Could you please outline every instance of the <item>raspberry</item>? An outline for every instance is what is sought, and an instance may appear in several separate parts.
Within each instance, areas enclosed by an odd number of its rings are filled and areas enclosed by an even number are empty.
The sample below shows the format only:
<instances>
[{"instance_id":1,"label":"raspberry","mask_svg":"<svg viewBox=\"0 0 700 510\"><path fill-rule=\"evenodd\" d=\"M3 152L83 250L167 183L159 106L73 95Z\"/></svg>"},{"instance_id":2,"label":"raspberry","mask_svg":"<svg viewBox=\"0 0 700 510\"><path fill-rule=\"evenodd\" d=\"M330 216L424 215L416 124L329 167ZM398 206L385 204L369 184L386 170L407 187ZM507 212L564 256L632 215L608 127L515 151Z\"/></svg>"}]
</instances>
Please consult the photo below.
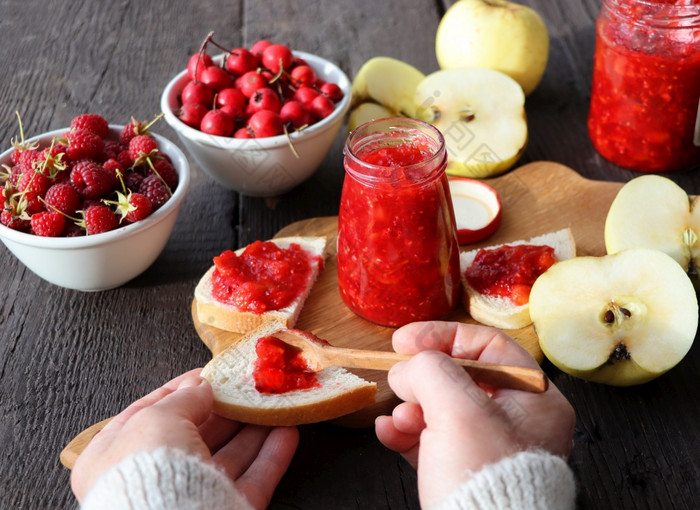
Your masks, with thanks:
<instances>
[{"instance_id":1,"label":"raspberry","mask_svg":"<svg viewBox=\"0 0 700 510\"><path fill-rule=\"evenodd\" d=\"M142 181L143 181L144 177L140 172L130 171L125 174L124 179L124 184L127 189L134 191L138 190Z\"/></svg>"},{"instance_id":2,"label":"raspberry","mask_svg":"<svg viewBox=\"0 0 700 510\"><path fill-rule=\"evenodd\" d=\"M30 169L31 170L24 171L19 179L17 186L18 190L22 192L26 192L27 199L33 198L42 195L47 191L51 184L51 180L43 174Z\"/></svg>"},{"instance_id":3,"label":"raspberry","mask_svg":"<svg viewBox=\"0 0 700 510\"><path fill-rule=\"evenodd\" d=\"M36 213L41 212L45 210L44 205L38 195L35 196L30 194L24 197L24 200L20 201L19 207L25 214L30 216Z\"/></svg>"},{"instance_id":4,"label":"raspberry","mask_svg":"<svg viewBox=\"0 0 700 510\"><path fill-rule=\"evenodd\" d=\"M15 217L7 210L3 210L0 214L0 222L7 227L16 230L24 232L28 232L30 227L30 221L28 220Z\"/></svg>"},{"instance_id":5,"label":"raspberry","mask_svg":"<svg viewBox=\"0 0 700 510\"><path fill-rule=\"evenodd\" d=\"M20 168L20 171L23 172L33 167L33 162L39 159L41 152L37 150L24 150L19 155L17 164Z\"/></svg>"},{"instance_id":6,"label":"raspberry","mask_svg":"<svg viewBox=\"0 0 700 510\"><path fill-rule=\"evenodd\" d=\"M130 157L128 149L124 149L118 153L116 159L125 169L133 167L133 162Z\"/></svg>"},{"instance_id":7,"label":"raspberry","mask_svg":"<svg viewBox=\"0 0 700 510\"><path fill-rule=\"evenodd\" d=\"M107 120L103 117L97 114L92 114L88 113L86 114L78 115L72 119L70 126L71 130L84 129L91 131L96 134L102 139L107 138L109 131L109 126Z\"/></svg>"},{"instance_id":8,"label":"raspberry","mask_svg":"<svg viewBox=\"0 0 700 510\"><path fill-rule=\"evenodd\" d=\"M62 172L66 169L66 165L63 161L65 147L59 145L58 147L49 147L42 151L37 159L33 161L32 168L48 177L50 179L54 179Z\"/></svg>"},{"instance_id":9,"label":"raspberry","mask_svg":"<svg viewBox=\"0 0 700 510\"><path fill-rule=\"evenodd\" d=\"M114 158L110 158L105 161L102 166L106 170L116 178L118 173L123 176L125 172L125 170L122 164Z\"/></svg>"},{"instance_id":10,"label":"raspberry","mask_svg":"<svg viewBox=\"0 0 700 510\"><path fill-rule=\"evenodd\" d=\"M150 158L156 155L158 150L156 141L148 135L136 135L129 143L129 156L134 165L138 166L143 164Z\"/></svg>"},{"instance_id":11,"label":"raspberry","mask_svg":"<svg viewBox=\"0 0 700 510\"><path fill-rule=\"evenodd\" d=\"M84 236L86 232L80 225L74 222L67 222L64 228L63 237L77 237Z\"/></svg>"},{"instance_id":12,"label":"raspberry","mask_svg":"<svg viewBox=\"0 0 700 510\"><path fill-rule=\"evenodd\" d=\"M92 205L84 211L83 216L84 226L88 235L92 235L113 230L118 226L118 220L115 214L109 207L102 205Z\"/></svg>"},{"instance_id":13,"label":"raspberry","mask_svg":"<svg viewBox=\"0 0 700 510\"><path fill-rule=\"evenodd\" d=\"M70 178L71 182L82 198L100 198L104 196L116 186L116 177L94 161L84 160L76 163L71 171Z\"/></svg>"},{"instance_id":14,"label":"raspberry","mask_svg":"<svg viewBox=\"0 0 700 510\"><path fill-rule=\"evenodd\" d=\"M65 218L61 213L53 211L45 211L36 213L31 216L31 228L34 234L46 237L57 237L61 235L65 226Z\"/></svg>"},{"instance_id":15,"label":"raspberry","mask_svg":"<svg viewBox=\"0 0 700 510\"><path fill-rule=\"evenodd\" d=\"M75 161L83 159L93 159L97 158L103 153L104 143L100 136L89 130L83 129L77 129L71 131L67 134L68 144L66 151L68 157Z\"/></svg>"},{"instance_id":16,"label":"raspberry","mask_svg":"<svg viewBox=\"0 0 700 510\"><path fill-rule=\"evenodd\" d=\"M124 149L121 143L114 141L110 140L106 140L104 143L103 155L105 160L110 159L116 159L118 154Z\"/></svg>"},{"instance_id":17,"label":"raspberry","mask_svg":"<svg viewBox=\"0 0 700 510\"><path fill-rule=\"evenodd\" d=\"M153 173L157 173L160 177L170 189L171 191L175 189L179 181L179 178L174 166L168 160L163 159L153 162L153 169L149 169L149 174Z\"/></svg>"},{"instance_id":18,"label":"raspberry","mask_svg":"<svg viewBox=\"0 0 700 510\"><path fill-rule=\"evenodd\" d=\"M51 186L46 193L44 198L46 203L50 206L69 216L74 216L76 211L80 205L81 201L78 191L69 183L58 183Z\"/></svg>"},{"instance_id":19,"label":"raspberry","mask_svg":"<svg viewBox=\"0 0 700 510\"><path fill-rule=\"evenodd\" d=\"M153 174L144 178L139 187L139 192L146 196L151 202L153 211L157 210L164 204L165 204L170 197L170 193L168 189L161 179L157 175Z\"/></svg>"},{"instance_id":20,"label":"raspberry","mask_svg":"<svg viewBox=\"0 0 700 510\"><path fill-rule=\"evenodd\" d=\"M120 141L122 145L127 146L134 137L140 135L150 135L149 130L150 127L164 115L161 113L152 120L148 122L144 121L138 121L133 117L131 118L131 122L125 125L120 133Z\"/></svg>"},{"instance_id":21,"label":"raspberry","mask_svg":"<svg viewBox=\"0 0 700 510\"><path fill-rule=\"evenodd\" d=\"M13 186L17 186L17 185L22 174L22 166L19 164L15 164L12 168L8 177L7 176L7 181Z\"/></svg>"},{"instance_id":22,"label":"raspberry","mask_svg":"<svg viewBox=\"0 0 700 510\"><path fill-rule=\"evenodd\" d=\"M117 200L113 201L105 201L106 204L111 204L116 206L116 213L120 215L122 221L126 220L126 223L133 223L144 219L150 215L152 211L152 203L144 194L131 192L126 196L120 192L117 192Z\"/></svg>"}]
</instances>

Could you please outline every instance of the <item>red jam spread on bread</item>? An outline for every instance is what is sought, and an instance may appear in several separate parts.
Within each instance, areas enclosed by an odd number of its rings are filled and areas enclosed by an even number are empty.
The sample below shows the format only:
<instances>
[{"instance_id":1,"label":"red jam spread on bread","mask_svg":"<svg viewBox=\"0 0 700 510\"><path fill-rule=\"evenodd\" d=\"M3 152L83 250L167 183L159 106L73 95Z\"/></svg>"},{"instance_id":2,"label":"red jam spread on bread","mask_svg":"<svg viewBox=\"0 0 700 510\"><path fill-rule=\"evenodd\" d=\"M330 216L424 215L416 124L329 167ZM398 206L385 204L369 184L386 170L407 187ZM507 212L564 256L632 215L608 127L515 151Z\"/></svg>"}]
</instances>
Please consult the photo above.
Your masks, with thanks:
<instances>
[{"instance_id":1,"label":"red jam spread on bread","mask_svg":"<svg viewBox=\"0 0 700 510\"><path fill-rule=\"evenodd\" d=\"M281 248L271 241L256 241L247 247L240 255L230 250L225 251L214 259L215 269L212 276L213 295L218 301L235 306L238 310L259 314L272 310L280 310L290 305L302 294L312 271L312 257L298 244L293 243L287 248ZM319 263L324 263L320 257L316 257Z\"/></svg>"},{"instance_id":2,"label":"red jam spread on bread","mask_svg":"<svg viewBox=\"0 0 700 510\"><path fill-rule=\"evenodd\" d=\"M300 350L287 344L273 336L265 336L258 340L256 346L256 353L258 357L254 365L253 373L256 390L261 393L272 394L278 394L298 390L320 387L315 372L309 372L307 362L303 357Z\"/></svg>"},{"instance_id":3,"label":"red jam spread on bread","mask_svg":"<svg viewBox=\"0 0 700 510\"><path fill-rule=\"evenodd\" d=\"M342 298L351 309L364 318L383 325L398 326L414 321L440 318L450 311L459 298L459 266L457 242L449 188L445 174L423 178L410 175L416 166L434 155L418 141L361 152L356 156L363 162L376 165L382 179L369 185L346 175L340 207L343 220L339 225L338 262L339 287ZM356 163L345 161L349 172Z\"/></svg>"},{"instance_id":4,"label":"red jam spread on bread","mask_svg":"<svg viewBox=\"0 0 700 510\"><path fill-rule=\"evenodd\" d=\"M483 249L478 252L472 264L466 271L465 276L470 286L478 292L486 296L502 297L509 298L517 307L528 303L531 288L537 278L545 271L556 262L553 248L547 245L507 245L490 249Z\"/></svg>"}]
</instances>

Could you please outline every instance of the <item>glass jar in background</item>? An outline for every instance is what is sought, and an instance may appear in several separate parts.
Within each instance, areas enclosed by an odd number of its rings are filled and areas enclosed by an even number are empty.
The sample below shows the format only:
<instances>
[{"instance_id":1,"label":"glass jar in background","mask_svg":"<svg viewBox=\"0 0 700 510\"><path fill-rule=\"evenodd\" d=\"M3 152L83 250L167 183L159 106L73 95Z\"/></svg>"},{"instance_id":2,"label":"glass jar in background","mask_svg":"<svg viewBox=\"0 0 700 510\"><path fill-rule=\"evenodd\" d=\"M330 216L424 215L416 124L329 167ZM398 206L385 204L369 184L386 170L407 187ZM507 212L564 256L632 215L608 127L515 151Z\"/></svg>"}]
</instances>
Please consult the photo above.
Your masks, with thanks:
<instances>
[{"instance_id":1,"label":"glass jar in background","mask_svg":"<svg viewBox=\"0 0 700 510\"><path fill-rule=\"evenodd\" d=\"M689 169L700 163L700 0L604 0L596 25L596 43L590 108L588 120L589 135L597 151L608 160L620 166L646 172L665 172Z\"/></svg>"},{"instance_id":2,"label":"glass jar in background","mask_svg":"<svg viewBox=\"0 0 700 510\"><path fill-rule=\"evenodd\" d=\"M443 137L437 129L427 123L405 118L393 118L374 121L358 127L347 139L344 151L345 178L342 191L338 222L338 280L341 296L348 307L363 318L386 326L399 326L415 321L441 318L453 309L460 295L459 251L454 213L446 173L447 156Z\"/></svg>"}]
</instances>

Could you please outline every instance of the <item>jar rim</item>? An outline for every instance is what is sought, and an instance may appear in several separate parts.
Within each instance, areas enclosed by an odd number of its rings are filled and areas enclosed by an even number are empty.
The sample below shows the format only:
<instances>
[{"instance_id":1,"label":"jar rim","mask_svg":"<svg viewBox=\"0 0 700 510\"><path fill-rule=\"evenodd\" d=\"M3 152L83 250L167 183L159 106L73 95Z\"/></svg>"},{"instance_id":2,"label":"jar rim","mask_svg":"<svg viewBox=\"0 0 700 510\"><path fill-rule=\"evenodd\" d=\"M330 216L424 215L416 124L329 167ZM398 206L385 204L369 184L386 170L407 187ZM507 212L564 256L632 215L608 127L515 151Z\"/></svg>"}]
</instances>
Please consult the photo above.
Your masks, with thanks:
<instances>
[{"instance_id":1,"label":"jar rim","mask_svg":"<svg viewBox=\"0 0 700 510\"><path fill-rule=\"evenodd\" d=\"M352 165L345 165L346 172L355 178L368 183L389 183L399 180L395 177L388 177L380 174L380 170L387 167L364 161L357 155L354 144L361 136L366 137L375 133L379 139L382 135L390 135L384 140L390 140L395 134L397 139L402 132L413 137L423 136L432 138L434 149L432 154L424 160L414 163L401 166L405 174L420 175L419 169L424 168L431 169L419 178L410 180L407 184L419 184L435 177L436 170L444 169L447 161L446 147L444 137L438 128L428 123L420 120L403 117L391 117L373 120L356 127L347 138L343 152L346 158L352 160ZM387 131L383 132L375 129L383 125Z\"/></svg>"},{"instance_id":2,"label":"jar rim","mask_svg":"<svg viewBox=\"0 0 700 510\"><path fill-rule=\"evenodd\" d=\"M677 29L700 28L700 3L696 0L690 0L686 3L681 4L675 3L670 3L666 0L603 0L603 6L609 9L616 9L615 13L629 19L634 24L657 27L671 30ZM626 7L633 7L635 12L625 12L620 10Z\"/></svg>"}]
</instances>

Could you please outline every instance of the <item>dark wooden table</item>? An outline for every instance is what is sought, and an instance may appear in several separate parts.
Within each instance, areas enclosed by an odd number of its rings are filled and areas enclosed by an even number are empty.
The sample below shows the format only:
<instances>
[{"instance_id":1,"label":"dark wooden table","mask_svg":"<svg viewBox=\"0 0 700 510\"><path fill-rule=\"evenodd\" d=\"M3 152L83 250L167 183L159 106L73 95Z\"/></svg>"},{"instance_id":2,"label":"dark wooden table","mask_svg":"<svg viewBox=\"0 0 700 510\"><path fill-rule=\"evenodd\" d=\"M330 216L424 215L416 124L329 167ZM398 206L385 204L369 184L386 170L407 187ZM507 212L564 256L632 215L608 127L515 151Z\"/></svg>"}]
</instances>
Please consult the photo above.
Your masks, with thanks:
<instances>
[{"instance_id":1,"label":"dark wooden table","mask_svg":"<svg viewBox=\"0 0 700 510\"><path fill-rule=\"evenodd\" d=\"M160 258L141 276L117 290L85 294L52 286L30 272L4 248L0 248L0 278L4 295L0 305L0 508L71 508L75 503L69 488L69 472L59 464L59 451L78 431L122 409L127 404L185 370L203 365L211 356L193 329L189 308L196 282L220 250L268 238L293 221L337 213L343 174L341 151L344 137L340 134L327 158L313 178L286 195L270 200L244 197L218 186L193 163L193 181L173 234ZM96 111L115 123L126 123L132 115L143 120L158 113L160 92L170 77L179 71L211 29L222 43L236 48L266 37L335 61L352 77L364 61L381 54L403 59L427 73L438 68L434 53L434 32L449 2L418 0L291 1L158 0L105 2L2 0L0 4L0 37L2 68L0 83L0 138L5 149L17 131L14 110L20 111L29 135L66 126L76 114ZM548 374L575 406L579 418L570 463L578 480L580 508L699 508L698 385L699 350L697 345L678 367L650 384L622 390L573 379L545 363ZM608 165L593 149L586 130L594 40L594 23L600 0L528 0L544 17L551 34L550 61L542 83L526 102L531 140L520 164L542 159L563 163L591 179L625 181L637 174ZM372 429L352 430L324 424L303 427L300 448L274 499L273 508L418 508L415 471L401 458L378 443ZM700 172L669 175L690 193L700 193ZM176 142L175 135L163 121L155 129Z\"/></svg>"}]
</instances>

